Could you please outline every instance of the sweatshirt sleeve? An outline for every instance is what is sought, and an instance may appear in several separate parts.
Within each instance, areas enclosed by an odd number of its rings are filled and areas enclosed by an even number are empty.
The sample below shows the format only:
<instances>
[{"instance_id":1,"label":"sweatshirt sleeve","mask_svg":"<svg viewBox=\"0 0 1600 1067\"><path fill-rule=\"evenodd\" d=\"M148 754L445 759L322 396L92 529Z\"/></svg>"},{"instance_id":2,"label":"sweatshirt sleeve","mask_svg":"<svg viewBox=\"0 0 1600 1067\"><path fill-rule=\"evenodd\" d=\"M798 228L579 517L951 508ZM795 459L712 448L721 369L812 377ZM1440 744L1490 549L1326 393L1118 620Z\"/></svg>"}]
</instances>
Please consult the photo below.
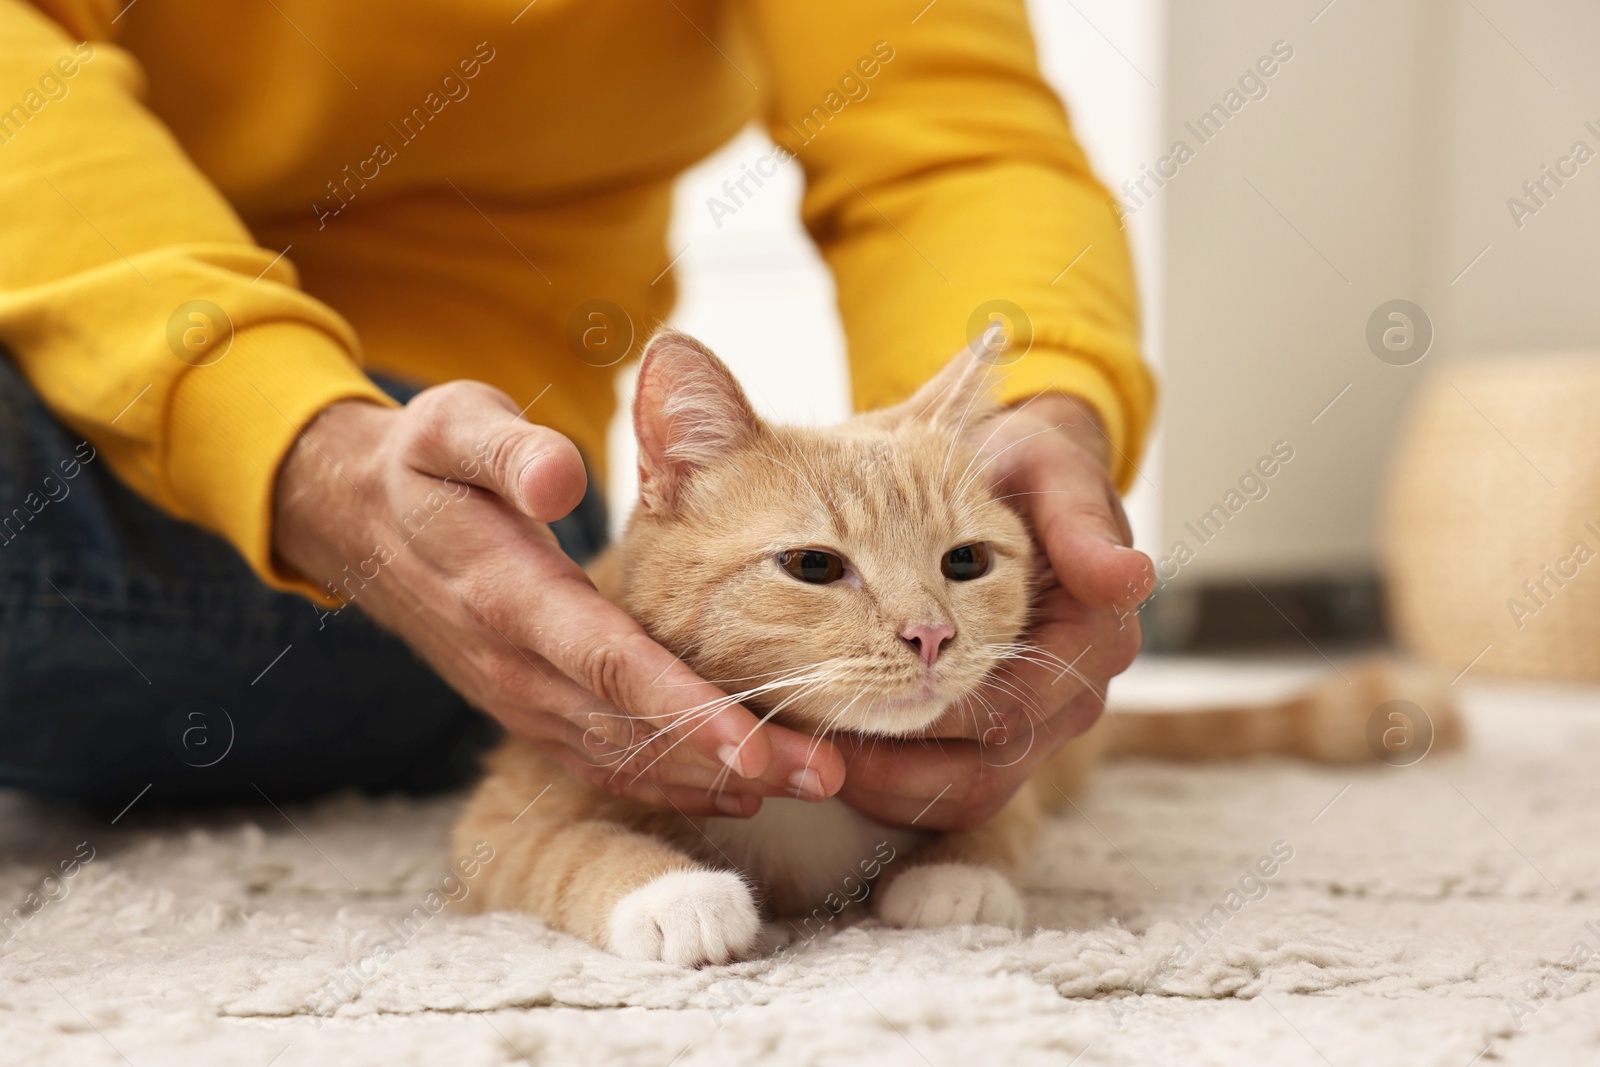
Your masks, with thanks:
<instances>
[{"instance_id":1,"label":"sweatshirt sleeve","mask_svg":"<svg viewBox=\"0 0 1600 1067\"><path fill-rule=\"evenodd\" d=\"M1137 303L1129 254L1113 199L1092 174L1060 102L1040 76L1022 0L913 0L908 3L860 3L855 0L750 0L747 14L762 69L767 126L776 143L801 163L807 183L802 218L834 274L850 354L854 399L862 409L893 403L914 391L996 314L1007 319L1026 354L1002 367L997 393L1006 403L1051 390L1081 397L1097 410L1111 440L1116 483L1124 492L1132 481L1154 405L1154 382L1139 354Z\"/></svg>"},{"instance_id":2,"label":"sweatshirt sleeve","mask_svg":"<svg viewBox=\"0 0 1600 1067\"><path fill-rule=\"evenodd\" d=\"M226 537L264 581L276 587L320 595L273 563L271 522L273 487L279 465L305 424L328 404L350 397L392 403L360 370L354 333L336 313L299 291L295 269L277 251L259 248L226 201L189 160L169 132L140 103L143 74L128 54L103 39L116 10L96 0L56 0L48 15L20 0L0 0L0 346L58 418L93 445L120 479L160 509Z\"/></svg>"}]
</instances>

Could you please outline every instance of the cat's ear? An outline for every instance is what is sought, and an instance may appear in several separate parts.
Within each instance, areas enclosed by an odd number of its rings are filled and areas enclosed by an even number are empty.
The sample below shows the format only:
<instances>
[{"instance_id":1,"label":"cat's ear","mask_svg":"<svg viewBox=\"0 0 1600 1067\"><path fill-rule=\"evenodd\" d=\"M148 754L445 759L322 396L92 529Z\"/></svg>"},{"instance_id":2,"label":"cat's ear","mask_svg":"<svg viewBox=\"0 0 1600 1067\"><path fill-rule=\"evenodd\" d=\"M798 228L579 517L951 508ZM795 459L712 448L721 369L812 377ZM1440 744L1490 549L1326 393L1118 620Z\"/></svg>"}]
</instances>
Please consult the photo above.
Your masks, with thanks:
<instances>
[{"instance_id":1,"label":"cat's ear","mask_svg":"<svg viewBox=\"0 0 1600 1067\"><path fill-rule=\"evenodd\" d=\"M640 501L644 507L670 507L687 478L749 441L762 427L750 403L730 371L710 350L689 335L664 329L652 336L642 359L634 405L634 427L638 444Z\"/></svg>"},{"instance_id":2,"label":"cat's ear","mask_svg":"<svg viewBox=\"0 0 1600 1067\"><path fill-rule=\"evenodd\" d=\"M994 411L995 407L990 395L997 379L993 373L995 349L984 347L981 340L958 352L946 365L905 401L883 413L896 422L918 421L941 430L953 431L958 427L971 425Z\"/></svg>"}]
</instances>

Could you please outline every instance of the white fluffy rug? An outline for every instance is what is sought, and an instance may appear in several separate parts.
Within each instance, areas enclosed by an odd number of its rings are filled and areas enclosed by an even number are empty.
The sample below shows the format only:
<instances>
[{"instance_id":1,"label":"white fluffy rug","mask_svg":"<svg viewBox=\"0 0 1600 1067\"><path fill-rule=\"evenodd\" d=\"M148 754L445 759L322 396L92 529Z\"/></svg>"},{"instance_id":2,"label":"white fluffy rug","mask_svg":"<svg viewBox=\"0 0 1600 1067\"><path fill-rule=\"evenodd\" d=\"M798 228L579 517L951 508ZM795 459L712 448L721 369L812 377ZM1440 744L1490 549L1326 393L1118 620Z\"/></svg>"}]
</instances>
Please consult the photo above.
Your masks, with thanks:
<instances>
[{"instance_id":1,"label":"white fluffy rug","mask_svg":"<svg viewBox=\"0 0 1600 1067\"><path fill-rule=\"evenodd\" d=\"M1600 1061L1600 693L1461 686L1472 735L1470 753L1349 771L1270 761L1200 767L1124 763L1103 770L1088 801L1049 826L1026 884L1035 933L979 928L903 934L845 913L815 940L737 965L691 972L618 960L519 915L414 917L442 875L454 802L342 799L317 806L161 823L134 809L113 828L12 798L0 801L0 889L8 908L47 888L53 898L0 934L0 1061L93 1065L514 1064L876 1063L963 1067L981 1064L1383 1065L1564 1064ZM1227 900L1277 841L1294 852L1272 877ZM40 881L85 842L95 857L62 883ZM1211 937L1194 924L1223 904Z\"/></svg>"}]
</instances>

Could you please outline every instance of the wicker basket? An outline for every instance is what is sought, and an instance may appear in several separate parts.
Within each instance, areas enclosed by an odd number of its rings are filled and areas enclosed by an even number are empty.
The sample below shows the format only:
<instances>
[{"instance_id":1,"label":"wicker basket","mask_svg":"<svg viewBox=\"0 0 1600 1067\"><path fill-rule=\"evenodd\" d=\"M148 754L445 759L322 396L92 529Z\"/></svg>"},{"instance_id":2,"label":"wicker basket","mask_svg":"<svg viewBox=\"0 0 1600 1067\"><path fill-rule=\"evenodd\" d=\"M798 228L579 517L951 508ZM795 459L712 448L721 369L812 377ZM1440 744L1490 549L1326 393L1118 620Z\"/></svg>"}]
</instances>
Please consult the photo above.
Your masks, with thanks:
<instances>
[{"instance_id":1,"label":"wicker basket","mask_svg":"<svg viewBox=\"0 0 1600 1067\"><path fill-rule=\"evenodd\" d=\"M1441 369L1423 385L1398 448L1388 488L1382 536L1391 620L1398 639L1412 652L1455 672L1472 665L1472 674L1600 681L1600 353L1562 353L1499 358Z\"/></svg>"}]
</instances>

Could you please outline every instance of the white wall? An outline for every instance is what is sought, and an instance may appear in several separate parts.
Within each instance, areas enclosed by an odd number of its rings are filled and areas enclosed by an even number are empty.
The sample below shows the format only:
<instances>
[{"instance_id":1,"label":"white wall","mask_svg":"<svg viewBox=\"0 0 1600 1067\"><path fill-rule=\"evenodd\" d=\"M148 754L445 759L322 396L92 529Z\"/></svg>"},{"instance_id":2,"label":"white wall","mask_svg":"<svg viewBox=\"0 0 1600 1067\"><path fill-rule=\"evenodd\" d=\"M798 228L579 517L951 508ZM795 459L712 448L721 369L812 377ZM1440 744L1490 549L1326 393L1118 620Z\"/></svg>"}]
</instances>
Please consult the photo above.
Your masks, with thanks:
<instances>
[{"instance_id":1,"label":"white wall","mask_svg":"<svg viewBox=\"0 0 1600 1067\"><path fill-rule=\"evenodd\" d=\"M1423 186L1431 25L1420 0L1345 0L1287 4L1276 0L1192 0L1172 6L1169 137L1188 140L1196 154L1166 189L1169 257L1164 551L1181 541L1198 553L1179 581L1246 575L1290 576L1360 570L1371 560L1374 494L1405 394L1425 367L1395 368L1368 351L1364 329L1374 307L1396 297L1425 303L1420 199ZM1186 525L1208 511L1280 440L1295 454L1268 483L1269 495L1244 507L1204 547ZM1265 84L1266 96L1246 103L1207 144L1184 126L1221 100L1277 41L1294 53Z\"/></svg>"},{"instance_id":2,"label":"white wall","mask_svg":"<svg viewBox=\"0 0 1600 1067\"><path fill-rule=\"evenodd\" d=\"M763 132L751 127L679 181L671 248L684 253L675 266L681 299L671 322L705 341L730 364L763 414L790 421L835 422L850 411L842 339L831 279L797 220L802 178L797 166L788 166L762 188L760 196L716 228L704 204L741 165L767 152L769 144ZM1076 0L1077 9L1048 0L1030 2L1045 75L1066 98L1079 135L1105 179L1131 173L1155 148L1162 79L1161 3L1156 0ZM612 474L609 489L613 524L621 524L636 494L635 451L627 418L618 418L611 431ZM1137 218L1131 232L1149 321L1159 306L1158 213ZM1128 504L1142 542L1156 530L1156 496L1144 483ZM796 389L794 368L806 368L807 388ZM631 374L620 385L625 404L631 399ZM1159 462L1145 468L1152 481L1159 477Z\"/></svg>"},{"instance_id":3,"label":"white wall","mask_svg":"<svg viewBox=\"0 0 1600 1067\"><path fill-rule=\"evenodd\" d=\"M1421 196L1433 239L1425 249L1429 307L1439 320L1443 353L1447 356L1539 348L1600 347L1600 157L1588 163L1518 229L1505 202L1515 194L1528 203L1520 187L1565 155L1578 138L1600 153L1600 134L1584 128L1587 121L1600 128L1600 67L1592 55L1600 36L1600 6L1586 0L1547 0L1533 8L1506 0L1475 0L1494 26L1468 6L1437 4L1438 37L1448 45L1440 70L1437 145ZM1489 251L1458 283L1449 281L1487 245Z\"/></svg>"},{"instance_id":4,"label":"white wall","mask_svg":"<svg viewBox=\"0 0 1600 1067\"><path fill-rule=\"evenodd\" d=\"M1594 295L1600 256L1600 160L1589 164L1518 230L1505 201L1582 137L1600 152L1600 133L1584 130L1586 119L1600 124L1600 71L1590 54L1600 35L1600 7L1582 0L1521 4L1508 0L1188 0L1171 6L1169 131L1183 137L1182 123L1218 99L1250 61L1280 39L1292 43L1296 57L1271 81L1269 96L1245 106L1167 189L1166 432L1163 545L1196 540L1184 526L1218 502L1250 464L1279 439L1292 443L1297 457L1272 481L1270 496L1247 506L1181 572L1180 583L1252 576L1306 577L1366 570L1372 566L1383 478L1406 401L1422 377L1486 352L1600 346L1600 303ZM1395 367L1377 360L1364 338L1367 320L1379 303L1406 298L1422 306L1435 328L1433 350L1415 366ZM1492 420L1494 397L1473 398Z\"/></svg>"}]
</instances>

